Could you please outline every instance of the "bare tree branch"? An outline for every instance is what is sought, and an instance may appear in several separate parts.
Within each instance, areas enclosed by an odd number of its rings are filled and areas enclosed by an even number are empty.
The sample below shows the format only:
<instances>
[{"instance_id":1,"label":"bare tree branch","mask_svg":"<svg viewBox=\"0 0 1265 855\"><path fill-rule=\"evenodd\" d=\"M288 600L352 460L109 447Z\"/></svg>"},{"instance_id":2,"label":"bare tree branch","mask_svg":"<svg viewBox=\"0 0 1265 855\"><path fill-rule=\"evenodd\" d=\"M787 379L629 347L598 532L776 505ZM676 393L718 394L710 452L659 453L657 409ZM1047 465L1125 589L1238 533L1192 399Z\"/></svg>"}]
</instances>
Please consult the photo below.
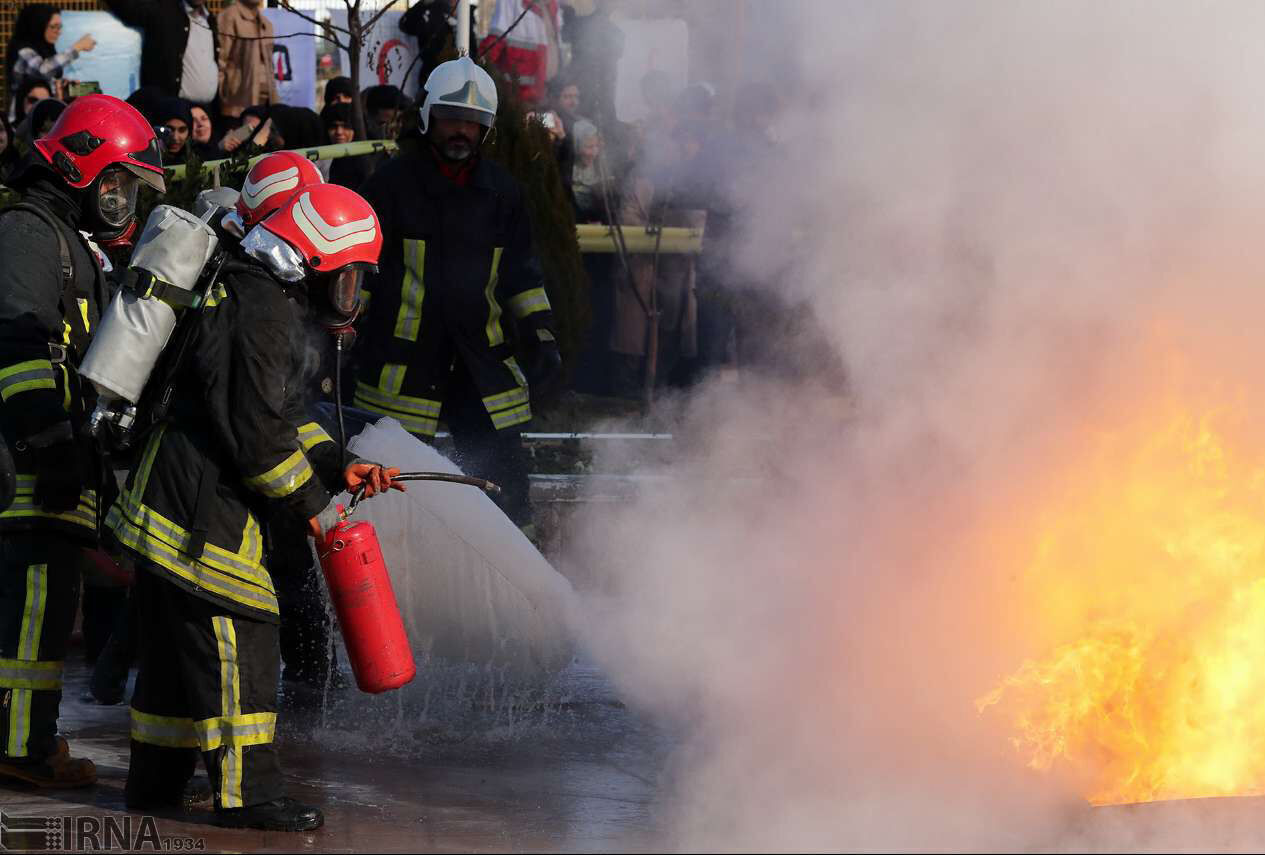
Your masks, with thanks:
<instances>
[{"instance_id":1,"label":"bare tree branch","mask_svg":"<svg viewBox=\"0 0 1265 855\"><path fill-rule=\"evenodd\" d=\"M364 30L366 31L370 30L385 13L391 10L392 6L391 3L383 6L370 16L363 25Z\"/></svg>"},{"instance_id":2,"label":"bare tree branch","mask_svg":"<svg viewBox=\"0 0 1265 855\"><path fill-rule=\"evenodd\" d=\"M321 21L295 8L286 0L279 0L280 7L317 26L319 30L327 30L331 33L341 33L351 38L350 30L338 26L329 21ZM329 39L339 48L346 50L347 46L342 43L335 37Z\"/></svg>"}]
</instances>

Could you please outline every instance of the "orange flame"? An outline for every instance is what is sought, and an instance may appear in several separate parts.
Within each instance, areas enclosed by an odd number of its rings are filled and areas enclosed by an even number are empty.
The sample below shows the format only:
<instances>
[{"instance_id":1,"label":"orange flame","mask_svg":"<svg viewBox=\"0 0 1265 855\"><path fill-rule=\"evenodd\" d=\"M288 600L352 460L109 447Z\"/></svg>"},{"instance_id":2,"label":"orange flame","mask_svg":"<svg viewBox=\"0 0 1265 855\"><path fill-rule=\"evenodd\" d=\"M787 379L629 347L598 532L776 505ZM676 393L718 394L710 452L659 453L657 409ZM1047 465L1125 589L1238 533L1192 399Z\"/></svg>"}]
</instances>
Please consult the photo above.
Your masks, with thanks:
<instances>
[{"instance_id":1,"label":"orange flame","mask_svg":"<svg viewBox=\"0 0 1265 855\"><path fill-rule=\"evenodd\" d=\"M1040 519L1036 555L1024 580L1038 591L1037 617L1055 644L1046 658L1028 661L976 703L980 713L993 706L1014 726L1013 743L1034 770L1062 769L1080 779L1091 804L1265 793L1265 438L1256 439L1232 408L1196 415L1170 403L1157 418L1100 437L1089 460L1069 470L1075 473Z\"/></svg>"}]
</instances>

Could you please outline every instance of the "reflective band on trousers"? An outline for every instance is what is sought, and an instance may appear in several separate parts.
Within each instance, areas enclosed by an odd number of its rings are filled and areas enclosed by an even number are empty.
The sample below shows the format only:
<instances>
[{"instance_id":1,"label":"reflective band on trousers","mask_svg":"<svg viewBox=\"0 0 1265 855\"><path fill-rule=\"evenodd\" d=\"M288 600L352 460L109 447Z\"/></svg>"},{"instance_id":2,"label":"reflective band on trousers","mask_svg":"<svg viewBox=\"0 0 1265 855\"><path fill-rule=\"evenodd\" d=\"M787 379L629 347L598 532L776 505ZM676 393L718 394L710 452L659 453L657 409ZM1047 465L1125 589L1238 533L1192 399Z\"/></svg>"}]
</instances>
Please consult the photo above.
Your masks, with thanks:
<instances>
[{"instance_id":1,"label":"reflective band on trousers","mask_svg":"<svg viewBox=\"0 0 1265 855\"><path fill-rule=\"evenodd\" d=\"M272 743L275 738L276 713L270 712L241 714L233 716L218 716L197 721L187 717L162 716L141 712L133 708L131 712L131 737L139 742L174 748L197 748L202 751L213 751L223 746L242 747Z\"/></svg>"},{"instance_id":2,"label":"reflective band on trousers","mask_svg":"<svg viewBox=\"0 0 1265 855\"><path fill-rule=\"evenodd\" d=\"M47 359L37 359L14 364L0 370L0 399L7 403L10 398L23 392L41 389L56 390L55 377L51 361Z\"/></svg>"},{"instance_id":3,"label":"reflective band on trousers","mask_svg":"<svg viewBox=\"0 0 1265 855\"><path fill-rule=\"evenodd\" d=\"M238 664L235 626L231 618L219 616L212 618L220 666L221 704L220 722L235 720L240 714L240 680ZM220 762L220 808L234 808L243 806L242 784L243 762L243 746L235 744L222 744L223 750Z\"/></svg>"},{"instance_id":4,"label":"reflective band on trousers","mask_svg":"<svg viewBox=\"0 0 1265 855\"><path fill-rule=\"evenodd\" d=\"M47 602L48 578L47 564L34 564L27 567L26 586L22 617L19 626L16 661L29 667L37 662ZM8 744L4 746L4 753L11 757L29 757L30 719L34 688L12 687L10 691L9 710ZM53 663L58 669L59 676L62 662Z\"/></svg>"},{"instance_id":5,"label":"reflective band on trousers","mask_svg":"<svg viewBox=\"0 0 1265 855\"><path fill-rule=\"evenodd\" d=\"M313 477L314 473L302 449L297 449L280 463L260 475L252 476L245 479L247 485L271 498L280 498L290 495L299 489Z\"/></svg>"},{"instance_id":6,"label":"reflective band on trousers","mask_svg":"<svg viewBox=\"0 0 1265 855\"><path fill-rule=\"evenodd\" d=\"M200 744L193 720L186 717L162 716L141 712L132 707L131 712L131 738L138 742L170 748L198 748Z\"/></svg>"},{"instance_id":7,"label":"reflective band on trousers","mask_svg":"<svg viewBox=\"0 0 1265 855\"><path fill-rule=\"evenodd\" d=\"M0 659L0 688L17 688L33 690L57 690L62 687L63 679L64 663L60 661L43 662L39 661L28 661L17 659Z\"/></svg>"}]
</instances>

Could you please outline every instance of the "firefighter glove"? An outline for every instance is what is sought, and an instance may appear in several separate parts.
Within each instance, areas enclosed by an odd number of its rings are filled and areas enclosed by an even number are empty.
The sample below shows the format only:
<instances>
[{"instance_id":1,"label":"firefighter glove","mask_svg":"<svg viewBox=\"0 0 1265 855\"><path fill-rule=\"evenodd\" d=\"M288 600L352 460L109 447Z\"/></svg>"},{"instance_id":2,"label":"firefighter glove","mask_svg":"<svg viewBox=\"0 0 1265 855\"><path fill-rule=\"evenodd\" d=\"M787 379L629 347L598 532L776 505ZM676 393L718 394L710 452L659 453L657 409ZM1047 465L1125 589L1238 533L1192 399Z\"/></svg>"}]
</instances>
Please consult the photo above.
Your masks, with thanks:
<instances>
[{"instance_id":1,"label":"firefighter glove","mask_svg":"<svg viewBox=\"0 0 1265 855\"><path fill-rule=\"evenodd\" d=\"M540 398L552 395L554 388L561 379L562 359L556 340L541 340L537 345L527 372L527 379L533 398Z\"/></svg>"}]
</instances>

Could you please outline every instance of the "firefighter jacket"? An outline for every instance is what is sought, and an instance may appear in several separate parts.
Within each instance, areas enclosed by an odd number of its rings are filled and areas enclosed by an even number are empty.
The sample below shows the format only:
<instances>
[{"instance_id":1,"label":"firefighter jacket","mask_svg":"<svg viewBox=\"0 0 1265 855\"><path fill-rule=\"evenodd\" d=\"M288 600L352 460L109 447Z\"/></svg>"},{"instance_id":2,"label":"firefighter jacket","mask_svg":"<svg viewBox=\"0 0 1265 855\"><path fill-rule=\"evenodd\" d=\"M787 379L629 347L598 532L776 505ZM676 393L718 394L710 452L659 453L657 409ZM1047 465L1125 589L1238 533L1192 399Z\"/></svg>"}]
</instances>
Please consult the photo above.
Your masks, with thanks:
<instances>
[{"instance_id":1,"label":"firefighter jacket","mask_svg":"<svg viewBox=\"0 0 1265 855\"><path fill-rule=\"evenodd\" d=\"M82 429L96 401L91 385L80 380L77 369L106 298L106 286L100 263L76 228L80 209L77 202L52 179L36 179L20 201L36 205L51 215L68 249L71 274L67 290L58 238L51 225L35 214L19 209L0 215L0 430L13 454L18 488L13 504L0 514L0 533L23 531L56 533L86 544L96 542L98 523L97 468L90 441L83 438ZM80 467L84 485L77 509L63 513L47 512L35 503L36 449L71 442L79 444L78 456L70 455L64 465Z\"/></svg>"},{"instance_id":2,"label":"firefighter jacket","mask_svg":"<svg viewBox=\"0 0 1265 855\"><path fill-rule=\"evenodd\" d=\"M306 304L301 285L288 296L281 282L253 261L236 258L227 262L212 300L200 311L184 361L174 370L174 396L169 417L151 429L118 501L112 506L106 522L122 545L163 569L173 583L244 616L276 622L278 609L274 586L266 566L262 520L279 513L303 522L319 514L330 503L331 491L341 490L341 459L335 441L305 414L303 367L307 343Z\"/></svg>"},{"instance_id":3,"label":"firefighter jacket","mask_svg":"<svg viewBox=\"0 0 1265 855\"><path fill-rule=\"evenodd\" d=\"M511 320L520 320L539 341L553 341L552 314L540 267L533 250L530 224L521 188L501 166L484 159L475 164L464 187L444 175L429 150L405 152L380 166L360 191L379 215L384 240L378 274L366 278L370 298L366 315L358 328L355 406L397 419L409 432L422 437L434 436L454 362L460 358L473 380L494 427L501 431L531 419L527 382L513 354Z\"/></svg>"}]
</instances>

